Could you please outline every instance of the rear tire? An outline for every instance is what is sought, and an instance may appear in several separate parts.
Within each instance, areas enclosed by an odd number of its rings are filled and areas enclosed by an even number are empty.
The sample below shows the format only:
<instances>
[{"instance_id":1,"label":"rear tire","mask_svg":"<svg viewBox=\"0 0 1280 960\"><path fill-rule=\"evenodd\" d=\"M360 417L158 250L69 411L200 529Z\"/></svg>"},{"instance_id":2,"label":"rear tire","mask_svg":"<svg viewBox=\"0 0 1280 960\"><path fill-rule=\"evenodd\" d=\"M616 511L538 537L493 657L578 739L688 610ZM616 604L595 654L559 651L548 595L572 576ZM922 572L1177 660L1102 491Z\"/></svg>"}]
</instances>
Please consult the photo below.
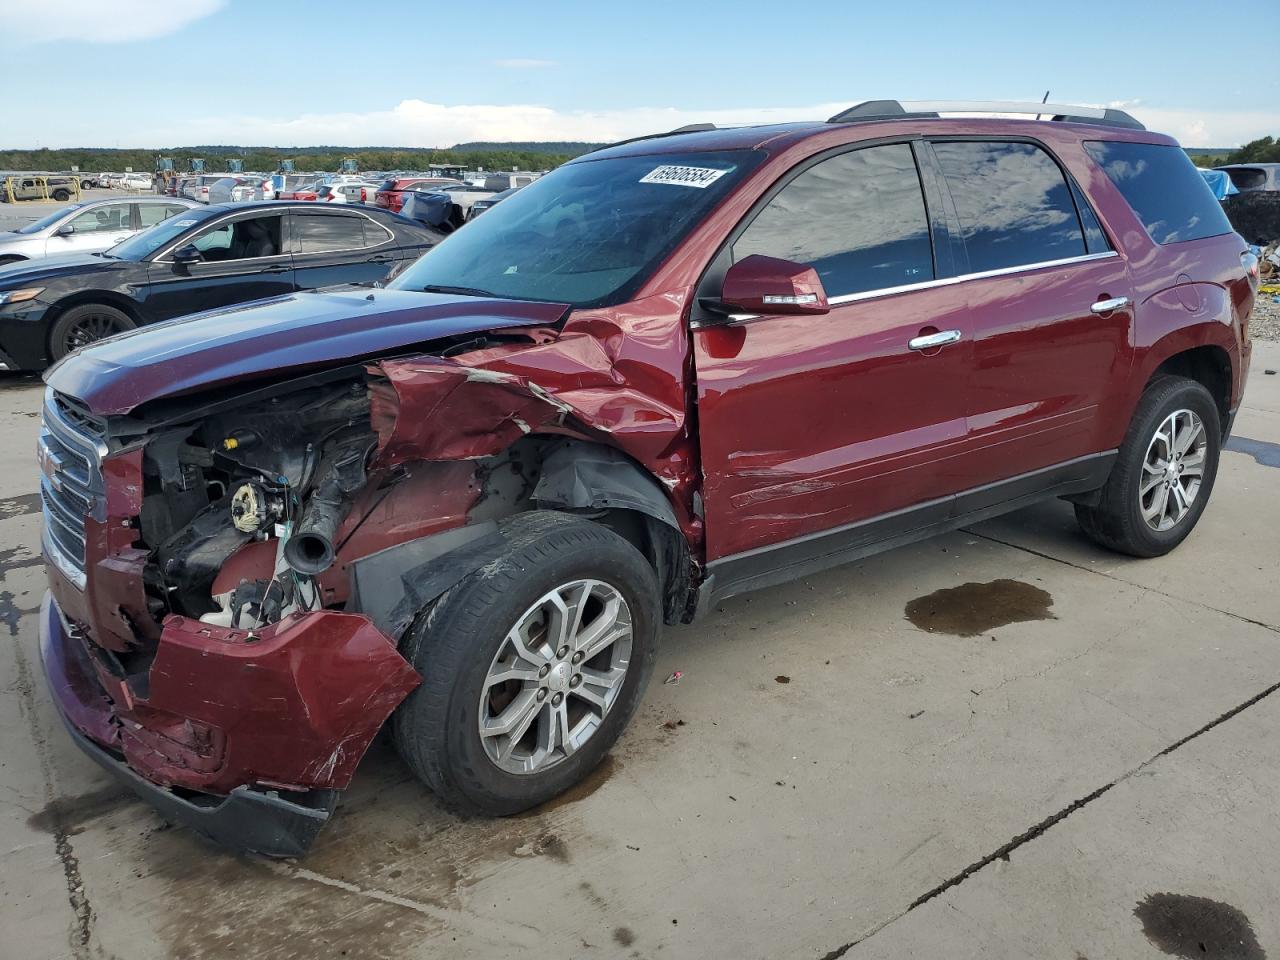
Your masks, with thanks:
<instances>
[{"instance_id":1,"label":"rear tire","mask_svg":"<svg viewBox=\"0 0 1280 960\"><path fill-rule=\"evenodd\" d=\"M425 679L393 715L393 736L405 763L449 806L469 812L500 816L514 814L547 801L582 780L605 757L635 711L655 664L661 597L654 571L639 551L612 531L591 521L552 511L536 511L512 517L501 525L506 542L487 563L424 610L406 636L403 653Z\"/></svg>"},{"instance_id":2,"label":"rear tire","mask_svg":"<svg viewBox=\"0 0 1280 960\"><path fill-rule=\"evenodd\" d=\"M64 189L54 190L51 198L59 202L65 202L69 200L71 195L70 192Z\"/></svg>"},{"instance_id":3,"label":"rear tire","mask_svg":"<svg viewBox=\"0 0 1280 960\"><path fill-rule=\"evenodd\" d=\"M1076 504L1075 514L1083 531L1099 544L1117 552L1147 558L1167 554L1191 533L1203 512L1213 488L1221 449L1221 423L1219 409L1204 386L1193 380L1170 376L1151 383L1141 398L1109 478L1095 506Z\"/></svg>"},{"instance_id":4,"label":"rear tire","mask_svg":"<svg viewBox=\"0 0 1280 960\"><path fill-rule=\"evenodd\" d=\"M50 353L55 363L75 349L85 346L109 336L136 328L135 322L121 310L107 305L90 303L77 305L63 312L54 323L50 333Z\"/></svg>"}]
</instances>

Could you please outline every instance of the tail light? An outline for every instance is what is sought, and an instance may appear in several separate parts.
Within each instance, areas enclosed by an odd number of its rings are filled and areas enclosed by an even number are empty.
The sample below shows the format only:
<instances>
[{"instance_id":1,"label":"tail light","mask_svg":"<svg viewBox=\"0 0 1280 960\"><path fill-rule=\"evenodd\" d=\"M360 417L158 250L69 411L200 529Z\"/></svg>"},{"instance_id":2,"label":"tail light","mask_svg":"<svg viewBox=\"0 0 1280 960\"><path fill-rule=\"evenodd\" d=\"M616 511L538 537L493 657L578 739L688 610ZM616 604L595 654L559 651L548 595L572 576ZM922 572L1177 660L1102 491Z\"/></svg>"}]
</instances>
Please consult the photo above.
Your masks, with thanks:
<instances>
[{"instance_id":1,"label":"tail light","mask_svg":"<svg viewBox=\"0 0 1280 960\"><path fill-rule=\"evenodd\" d=\"M360 195L360 199L361 203L365 203L367 200L366 188L361 188Z\"/></svg>"}]
</instances>

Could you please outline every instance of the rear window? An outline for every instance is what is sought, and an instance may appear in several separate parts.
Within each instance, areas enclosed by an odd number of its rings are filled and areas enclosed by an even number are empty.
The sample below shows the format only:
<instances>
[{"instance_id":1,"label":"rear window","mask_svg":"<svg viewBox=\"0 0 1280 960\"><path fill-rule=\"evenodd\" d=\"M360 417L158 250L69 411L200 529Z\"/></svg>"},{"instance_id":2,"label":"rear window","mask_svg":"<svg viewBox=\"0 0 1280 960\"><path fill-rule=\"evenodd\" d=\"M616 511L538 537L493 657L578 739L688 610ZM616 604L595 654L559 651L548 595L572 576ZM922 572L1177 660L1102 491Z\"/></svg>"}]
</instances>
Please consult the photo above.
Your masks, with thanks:
<instances>
[{"instance_id":1,"label":"rear window","mask_svg":"<svg viewBox=\"0 0 1280 960\"><path fill-rule=\"evenodd\" d=\"M1224 170L1232 182L1239 190L1262 189L1266 184L1266 174L1264 170L1256 168L1236 168Z\"/></svg>"},{"instance_id":2,"label":"rear window","mask_svg":"<svg viewBox=\"0 0 1280 960\"><path fill-rule=\"evenodd\" d=\"M1086 254L1085 236L1072 192L1058 164L1038 146L1022 142L982 142L934 142L933 147L955 206L971 272L980 272L1052 262Z\"/></svg>"},{"instance_id":3,"label":"rear window","mask_svg":"<svg viewBox=\"0 0 1280 960\"><path fill-rule=\"evenodd\" d=\"M1090 155L1099 163L1138 217L1153 240L1161 245L1229 234L1232 227L1208 185L1181 148L1167 145L1095 141L1084 144Z\"/></svg>"}]
</instances>

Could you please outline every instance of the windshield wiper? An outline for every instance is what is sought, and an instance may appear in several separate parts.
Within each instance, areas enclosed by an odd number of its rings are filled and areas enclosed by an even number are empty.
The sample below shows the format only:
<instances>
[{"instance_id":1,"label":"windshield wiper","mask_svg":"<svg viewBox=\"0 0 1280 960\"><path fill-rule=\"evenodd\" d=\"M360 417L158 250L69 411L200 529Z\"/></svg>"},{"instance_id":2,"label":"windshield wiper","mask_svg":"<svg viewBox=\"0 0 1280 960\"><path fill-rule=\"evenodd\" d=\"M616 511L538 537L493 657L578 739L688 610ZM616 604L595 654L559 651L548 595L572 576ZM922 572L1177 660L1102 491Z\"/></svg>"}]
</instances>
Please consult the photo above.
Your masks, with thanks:
<instances>
[{"instance_id":1,"label":"windshield wiper","mask_svg":"<svg viewBox=\"0 0 1280 960\"><path fill-rule=\"evenodd\" d=\"M483 297L499 297L500 295L478 288L462 286L437 285L432 284L422 288L423 292L428 292Z\"/></svg>"}]
</instances>

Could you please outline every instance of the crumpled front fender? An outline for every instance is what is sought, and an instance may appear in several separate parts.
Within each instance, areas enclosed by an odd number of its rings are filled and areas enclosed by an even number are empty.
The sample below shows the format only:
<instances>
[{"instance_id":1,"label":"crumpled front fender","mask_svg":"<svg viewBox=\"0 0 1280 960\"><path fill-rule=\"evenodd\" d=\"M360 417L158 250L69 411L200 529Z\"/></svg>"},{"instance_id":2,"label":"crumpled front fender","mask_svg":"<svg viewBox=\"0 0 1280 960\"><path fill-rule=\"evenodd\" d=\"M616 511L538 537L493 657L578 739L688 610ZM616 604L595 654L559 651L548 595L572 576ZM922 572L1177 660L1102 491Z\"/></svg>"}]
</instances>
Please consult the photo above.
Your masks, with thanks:
<instances>
[{"instance_id":1,"label":"crumpled front fender","mask_svg":"<svg viewBox=\"0 0 1280 960\"><path fill-rule=\"evenodd\" d=\"M144 692L99 667L98 674L120 720L119 746L130 766L155 783L224 794L241 785L254 784L300 790L346 788L372 739L393 710L422 680L392 642L364 616L325 610L291 616L256 633L214 626L174 615L166 620Z\"/></svg>"}]
</instances>

